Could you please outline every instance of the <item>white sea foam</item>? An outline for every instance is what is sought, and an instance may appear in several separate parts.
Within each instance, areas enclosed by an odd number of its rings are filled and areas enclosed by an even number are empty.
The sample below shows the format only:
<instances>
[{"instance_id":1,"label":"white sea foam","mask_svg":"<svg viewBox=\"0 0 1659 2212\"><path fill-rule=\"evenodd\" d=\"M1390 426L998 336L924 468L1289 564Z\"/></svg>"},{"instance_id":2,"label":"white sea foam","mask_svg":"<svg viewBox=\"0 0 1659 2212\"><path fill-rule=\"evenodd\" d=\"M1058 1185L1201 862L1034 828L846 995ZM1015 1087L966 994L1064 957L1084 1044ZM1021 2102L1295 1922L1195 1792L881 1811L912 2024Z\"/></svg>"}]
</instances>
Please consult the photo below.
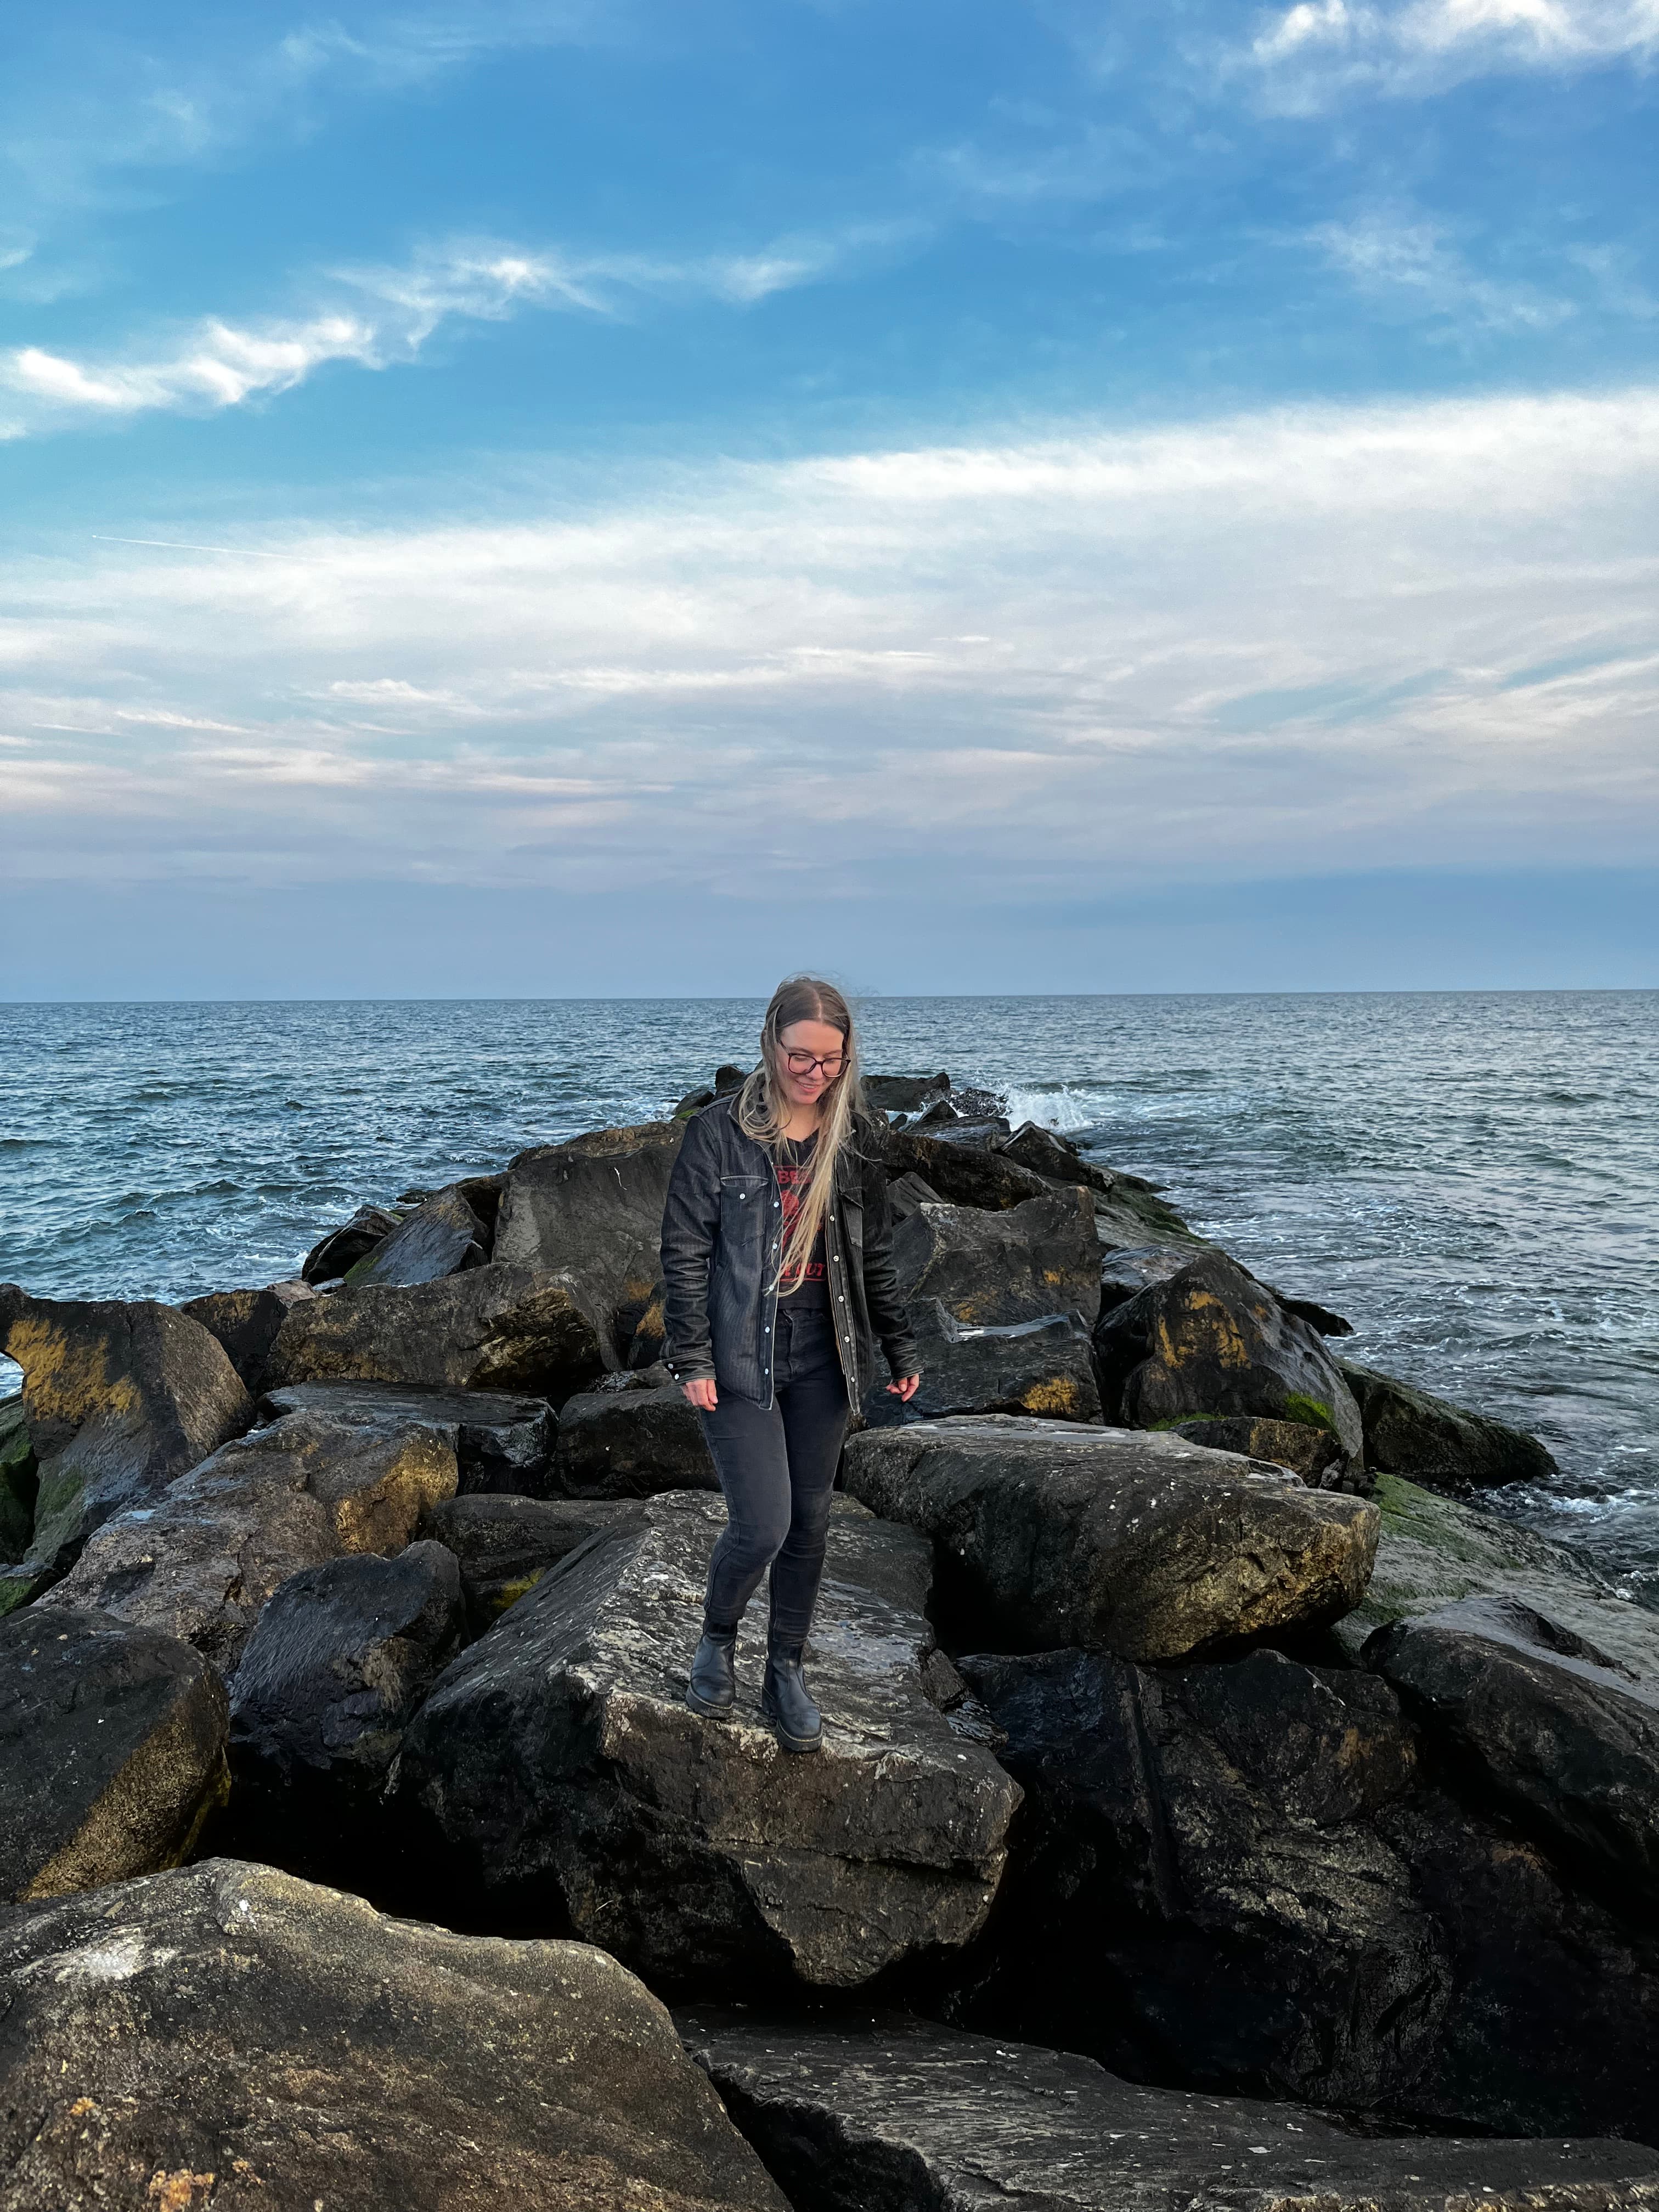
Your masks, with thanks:
<instances>
[{"instance_id":1,"label":"white sea foam","mask_svg":"<svg viewBox=\"0 0 1659 2212\"><path fill-rule=\"evenodd\" d=\"M1011 1086L1004 1092L1008 1121L1016 1127L1028 1121L1056 1131L1066 1132L1083 1128L1102 1119L1110 1103L1110 1095L1102 1089L1065 1086L1031 1088Z\"/></svg>"}]
</instances>

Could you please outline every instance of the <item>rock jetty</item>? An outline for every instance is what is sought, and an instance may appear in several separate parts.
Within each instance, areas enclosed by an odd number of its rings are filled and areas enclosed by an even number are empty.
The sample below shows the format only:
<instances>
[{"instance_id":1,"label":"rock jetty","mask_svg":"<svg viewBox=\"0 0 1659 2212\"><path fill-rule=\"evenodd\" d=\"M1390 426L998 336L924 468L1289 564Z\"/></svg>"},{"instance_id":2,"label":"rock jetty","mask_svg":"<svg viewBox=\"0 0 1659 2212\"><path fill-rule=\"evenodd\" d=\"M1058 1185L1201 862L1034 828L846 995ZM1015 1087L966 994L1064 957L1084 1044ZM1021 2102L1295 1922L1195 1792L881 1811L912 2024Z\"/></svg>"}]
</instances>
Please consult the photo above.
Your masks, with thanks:
<instances>
[{"instance_id":1,"label":"rock jetty","mask_svg":"<svg viewBox=\"0 0 1659 2212\"><path fill-rule=\"evenodd\" d=\"M1583 1559L1483 1510L1481 1491L1553 1471L1538 1441L1348 1358L1343 1317L1265 1283L1187 1224L1158 1192L939 1073L874 1077L861 1141L879 1157L927 1372L912 1407L873 1393L847 1448L808 1670L826 1716L820 1756L788 1756L758 1714L764 1597L740 1631L734 1716L706 1723L684 1703L705 1571L724 1514L698 1425L665 1370L656 1228L685 1120L742 1079L727 1067L653 1123L595 1132L325 1224L287 1279L162 1304L52 1300L0 1285L0 1340L24 1383L0 1408L0 2204L19 2212L448 2212L452 2207L809 2212L1038 2205L1060 2212L1164 2212L1167 2207L1659 2211L1659 1618L1618 1597Z\"/></svg>"}]
</instances>

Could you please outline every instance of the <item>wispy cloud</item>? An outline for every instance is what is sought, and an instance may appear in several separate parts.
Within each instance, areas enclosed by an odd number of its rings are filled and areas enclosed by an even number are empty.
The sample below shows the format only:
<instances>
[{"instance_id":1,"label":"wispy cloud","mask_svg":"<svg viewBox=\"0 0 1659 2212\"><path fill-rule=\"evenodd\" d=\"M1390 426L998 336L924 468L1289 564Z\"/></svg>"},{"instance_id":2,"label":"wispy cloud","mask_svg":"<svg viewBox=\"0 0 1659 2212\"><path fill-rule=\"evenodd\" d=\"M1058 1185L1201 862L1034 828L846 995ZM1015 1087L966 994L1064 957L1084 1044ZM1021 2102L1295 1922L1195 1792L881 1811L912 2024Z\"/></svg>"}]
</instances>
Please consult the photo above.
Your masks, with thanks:
<instances>
[{"instance_id":1,"label":"wispy cloud","mask_svg":"<svg viewBox=\"0 0 1659 2212\"><path fill-rule=\"evenodd\" d=\"M1314 108L1352 89L1396 94L1433 92L1472 76L1497 71L1579 69L1623 58L1644 62L1659 52L1659 0L1295 0L1297 3L1263 17L1248 50L1275 104L1291 110Z\"/></svg>"},{"instance_id":2,"label":"wispy cloud","mask_svg":"<svg viewBox=\"0 0 1659 2212\"><path fill-rule=\"evenodd\" d=\"M9 395L9 412L0 414L0 435L14 438L98 417L119 419L156 410L213 411L292 389L322 366L343 362L372 370L415 360L440 327L452 322L501 321L527 307L603 317L624 313L645 301L704 296L736 307L753 306L777 291L822 280L916 234L913 225L854 227L841 233L786 237L757 252L673 258L622 254L574 255L490 244L461 245L423 253L404 266L335 270L319 283L338 303L306 314L239 324L211 317L160 345L88 360L28 345L0 355L0 395Z\"/></svg>"},{"instance_id":3,"label":"wispy cloud","mask_svg":"<svg viewBox=\"0 0 1659 2212\"><path fill-rule=\"evenodd\" d=\"M1375 210L1347 221L1322 223L1307 233L1307 240L1359 290L1377 301L1459 328L1473 325L1496 331L1540 331L1558 326L1577 313L1574 301L1528 282L1495 277L1474 267L1443 222L1423 216Z\"/></svg>"},{"instance_id":4,"label":"wispy cloud","mask_svg":"<svg viewBox=\"0 0 1659 2212\"><path fill-rule=\"evenodd\" d=\"M261 561L109 548L44 581L40 565L2 580L12 614L0 637L0 806L14 824L13 875L106 881L143 876L302 883L363 872L497 884L781 886L834 899L902 880L919 896L992 868L1009 896L1086 897L1111 884L1409 865L1568 865L1639 857L1659 832L1659 641L1650 516L1659 489L1659 392L1272 414L1127 436L1084 426L1049 437L718 470L653 502L602 504L579 516L264 539Z\"/></svg>"}]
</instances>

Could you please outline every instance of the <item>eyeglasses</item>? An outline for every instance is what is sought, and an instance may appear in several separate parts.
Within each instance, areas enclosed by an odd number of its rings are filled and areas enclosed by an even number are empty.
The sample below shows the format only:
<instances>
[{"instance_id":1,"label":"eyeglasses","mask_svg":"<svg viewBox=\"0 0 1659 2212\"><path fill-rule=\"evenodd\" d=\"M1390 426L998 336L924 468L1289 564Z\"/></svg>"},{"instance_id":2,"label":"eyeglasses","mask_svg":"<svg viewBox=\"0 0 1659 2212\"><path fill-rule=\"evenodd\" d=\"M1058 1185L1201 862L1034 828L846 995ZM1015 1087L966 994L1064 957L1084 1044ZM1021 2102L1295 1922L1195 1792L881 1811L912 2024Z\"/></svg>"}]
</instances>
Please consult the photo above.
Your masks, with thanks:
<instances>
[{"instance_id":1,"label":"eyeglasses","mask_svg":"<svg viewBox=\"0 0 1659 2212\"><path fill-rule=\"evenodd\" d=\"M832 1082L839 1077L845 1064L845 1057L842 1053L819 1057L806 1051L787 1050L785 1055L790 1073L797 1077L804 1077L815 1069L821 1070L826 1079Z\"/></svg>"}]
</instances>

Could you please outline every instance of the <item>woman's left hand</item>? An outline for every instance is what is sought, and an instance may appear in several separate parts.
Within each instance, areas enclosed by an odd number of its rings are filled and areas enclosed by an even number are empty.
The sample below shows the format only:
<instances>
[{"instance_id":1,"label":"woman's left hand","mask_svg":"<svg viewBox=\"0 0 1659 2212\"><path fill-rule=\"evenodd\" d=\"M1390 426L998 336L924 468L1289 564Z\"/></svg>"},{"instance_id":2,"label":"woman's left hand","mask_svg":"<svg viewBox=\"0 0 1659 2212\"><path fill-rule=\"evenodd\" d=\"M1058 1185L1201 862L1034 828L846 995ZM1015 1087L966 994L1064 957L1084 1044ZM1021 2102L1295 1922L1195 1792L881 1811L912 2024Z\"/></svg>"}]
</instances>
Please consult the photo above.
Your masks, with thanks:
<instances>
[{"instance_id":1,"label":"woman's left hand","mask_svg":"<svg viewBox=\"0 0 1659 2212\"><path fill-rule=\"evenodd\" d=\"M902 1402L908 1402L917 1391L920 1382L920 1374L914 1374L890 1382L886 1386L890 1394L898 1395Z\"/></svg>"}]
</instances>

